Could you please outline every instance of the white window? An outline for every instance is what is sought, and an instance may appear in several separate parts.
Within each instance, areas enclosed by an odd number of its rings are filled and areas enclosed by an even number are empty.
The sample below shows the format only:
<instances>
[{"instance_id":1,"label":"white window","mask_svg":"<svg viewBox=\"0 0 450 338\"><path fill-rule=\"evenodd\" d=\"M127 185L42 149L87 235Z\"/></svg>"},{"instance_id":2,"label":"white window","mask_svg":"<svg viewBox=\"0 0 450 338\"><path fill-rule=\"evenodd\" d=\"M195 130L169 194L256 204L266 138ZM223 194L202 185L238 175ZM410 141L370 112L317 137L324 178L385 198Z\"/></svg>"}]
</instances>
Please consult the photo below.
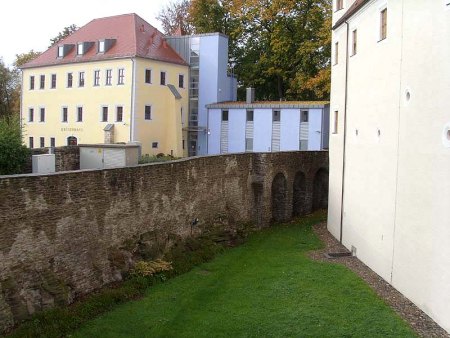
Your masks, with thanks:
<instances>
[{"instance_id":1,"label":"white window","mask_svg":"<svg viewBox=\"0 0 450 338\"><path fill-rule=\"evenodd\" d=\"M151 84L152 82L151 78L152 76L152 70L150 69L145 69L145 83L147 84Z\"/></svg>"},{"instance_id":2,"label":"white window","mask_svg":"<svg viewBox=\"0 0 450 338\"><path fill-rule=\"evenodd\" d=\"M94 86L99 86L100 84L100 70L95 70L94 73Z\"/></svg>"},{"instance_id":3,"label":"white window","mask_svg":"<svg viewBox=\"0 0 450 338\"><path fill-rule=\"evenodd\" d=\"M83 55L84 53L84 47L83 43L78 43L77 48L77 55Z\"/></svg>"},{"instance_id":4,"label":"white window","mask_svg":"<svg viewBox=\"0 0 450 338\"><path fill-rule=\"evenodd\" d=\"M160 73L160 84L162 85L166 85L166 72L162 71Z\"/></svg>"},{"instance_id":5,"label":"white window","mask_svg":"<svg viewBox=\"0 0 450 338\"><path fill-rule=\"evenodd\" d=\"M103 122L107 122L108 120L108 106L103 106L102 109L102 117L101 121Z\"/></svg>"},{"instance_id":6,"label":"white window","mask_svg":"<svg viewBox=\"0 0 450 338\"><path fill-rule=\"evenodd\" d=\"M57 53L58 57L62 58L63 56L64 58L64 46L58 46L58 55Z\"/></svg>"},{"instance_id":7,"label":"white window","mask_svg":"<svg viewBox=\"0 0 450 338\"><path fill-rule=\"evenodd\" d=\"M183 74L179 74L179 88L184 88L184 76Z\"/></svg>"},{"instance_id":8,"label":"white window","mask_svg":"<svg viewBox=\"0 0 450 338\"><path fill-rule=\"evenodd\" d=\"M68 121L68 108L66 107L62 107L62 110L61 115L62 113L61 120L62 122L67 123Z\"/></svg>"},{"instance_id":9,"label":"white window","mask_svg":"<svg viewBox=\"0 0 450 338\"><path fill-rule=\"evenodd\" d=\"M122 85L124 84L125 70L124 68L120 68L118 71L118 85Z\"/></svg>"},{"instance_id":10,"label":"white window","mask_svg":"<svg viewBox=\"0 0 450 338\"><path fill-rule=\"evenodd\" d=\"M336 0L335 3L336 12L337 11L343 9L344 6L343 3L344 0Z\"/></svg>"},{"instance_id":11,"label":"white window","mask_svg":"<svg viewBox=\"0 0 450 338\"><path fill-rule=\"evenodd\" d=\"M117 106L116 109L116 122L122 122L123 120L123 106Z\"/></svg>"},{"instance_id":12,"label":"white window","mask_svg":"<svg viewBox=\"0 0 450 338\"><path fill-rule=\"evenodd\" d=\"M78 107L77 108L77 122L82 122L83 120L83 108L84 107L80 106Z\"/></svg>"},{"instance_id":13,"label":"white window","mask_svg":"<svg viewBox=\"0 0 450 338\"><path fill-rule=\"evenodd\" d=\"M84 87L85 81L85 72L79 72L79 87Z\"/></svg>"},{"instance_id":14,"label":"white window","mask_svg":"<svg viewBox=\"0 0 450 338\"><path fill-rule=\"evenodd\" d=\"M109 69L107 70L106 71L106 80L105 84L107 85L111 85L112 83L112 71L113 70Z\"/></svg>"},{"instance_id":15,"label":"white window","mask_svg":"<svg viewBox=\"0 0 450 338\"><path fill-rule=\"evenodd\" d=\"M145 114L144 119L147 120L151 120L152 118L152 109L151 105L146 105L145 108Z\"/></svg>"},{"instance_id":16,"label":"white window","mask_svg":"<svg viewBox=\"0 0 450 338\"><path fill-rule=\"evenodd\" d=\"M98 44L98 53L104 53L105 51L105 42L104 40L100 40Z\"/></svg>"},{"instance_id":17,"label":"white window","mask_svg":"<svg viewBox=\"0 0 450 338\"><path fill-rule=\"evenodd\" d=\"M46 108L42 107L40 109L40 122L45 122L45 109Z\"/></svg>"},{"instance_id":18,"label":"white window","mask_svg":"<svg viewBox=\"0 0 450 338\"><path fill-rule=\"evenodd\" d=\"M73 82L73 75L72 73L68 73L67 76L67 86L68 88L72 88Z\"/></svg>"}]
</instances>

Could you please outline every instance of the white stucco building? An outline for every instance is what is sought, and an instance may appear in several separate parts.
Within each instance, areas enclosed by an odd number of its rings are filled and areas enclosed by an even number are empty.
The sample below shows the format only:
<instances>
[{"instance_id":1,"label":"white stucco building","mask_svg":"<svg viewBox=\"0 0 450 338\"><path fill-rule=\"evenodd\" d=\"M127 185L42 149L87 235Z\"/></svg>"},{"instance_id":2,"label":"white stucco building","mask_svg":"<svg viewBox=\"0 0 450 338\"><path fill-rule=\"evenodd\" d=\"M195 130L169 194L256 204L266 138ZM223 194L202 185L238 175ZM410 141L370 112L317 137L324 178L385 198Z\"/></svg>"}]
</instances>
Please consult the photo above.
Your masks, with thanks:
<instances>
[{"instance_id":1,"label":"white stucco building","mask_svg":"<svg viewBox=\"0 0 450 338\"><path fill-rule=\"evenodd\" d=\"M307 101L253 102L254 92L250 87L247 91L247 102L221 102L207 105L208 113L208 133L207 154L218 154L243 152L250 151L259 152L309 150L317 150L328 149L329 127L329 107L328 102L320 101Z\"/></svg>"},{"instance_id":2,"label":"white stucco building","mask_svg":"<svg viewBox=\"0 0 450 338\"><path fill-rule=\"evenodd\" d=\"M188 36L166 36L167 41L190 66L189 95L189 125L185 126L184 130L188 131L188 152L189 156L202 155L207 155L207 112L206 105L211 103L225 101L235 101L237 98L237 81L235 77L228 72L228 36L218 33L210 33Z\"/></svg>"},{"instance_id":3,"label":"white stucco building","mask_svg":"<svg viewBox=\"0 0 450 338\"><path fill-rule=\"evenodd\" d=\"M332 48L332 89L330 107L331 124L330 145L330 182L328 224L329 231L366 264L429 315L450 333L450 95L450 0L334 0Z\"/></svg>"}]
</instances>

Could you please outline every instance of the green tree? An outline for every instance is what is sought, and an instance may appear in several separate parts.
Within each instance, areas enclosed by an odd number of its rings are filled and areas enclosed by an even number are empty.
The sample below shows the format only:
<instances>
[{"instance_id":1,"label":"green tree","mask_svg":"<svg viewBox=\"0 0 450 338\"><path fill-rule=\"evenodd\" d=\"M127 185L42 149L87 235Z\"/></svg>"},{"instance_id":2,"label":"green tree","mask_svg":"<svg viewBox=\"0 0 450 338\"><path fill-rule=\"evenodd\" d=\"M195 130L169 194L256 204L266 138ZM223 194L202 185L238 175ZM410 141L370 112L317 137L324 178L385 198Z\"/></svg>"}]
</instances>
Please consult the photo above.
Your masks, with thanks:
<instances>
[{"instance_id":1,"label":"green tree","mask_svg":"<svg viewBox=\"0 0 450 338\"><path fill-rule=\"evenodd\" d=\"M168 35L173 35L179 33L182 35L189 35L194 32L193 27L189 19L189 9L191 4L191 0L179 0L171 2L165 7L161 10L157 17L157 18L161 23L163 27L164 33Z\"/></svg>"},{"instance_id":2,"label":"green tree","mask_svg":"<svg viewBox=\"0 0 450 338\"><path fill-rule=\"evenodd\" d=\"M30 51L26 53L16 54L16 59L13 64L14 68L17 69L18 69L25 64L33 60L38 57L41 53L33 50L30 50Z\"/></svg>"},{"instance_id":3,"label":"green tree","mask_svg":"<svg viewBox=\"0 0 450 338\"><path fill-rule=\"evenodd\" d=\"M61 32L59 32L57 36L51 39L50 40L50 44L49 48L53 46L63 39L67 37L77 30L78 30L78 27L74 24L71 25L64 28Z\"/></svg>"},{"instance_id":4,"label":"green tree","mask_svg":"<svg viewBox=\"0 0 450 338\"><path fill-rule=\"evenodd\" d=\"M4 117L0 117L0 175L18 174L21 173L30 155L29 149L21 143L21 133L20 118L16 115L14 116Z\"/></svg>"},{"instance_id":5,"label":"green tree","mask_svg":"<svg viewBox=\"0 0 450 338\"><path fill-rule=\"evenodd\" d=\"M229 53L230 67L233 67L240 83L239 98L244 98L246 87L255 87L257 99L267 100L298 99L308 100L329 98L330 86L331 22L331 5L329 0L182 0L183 4L190 3L188 14L176 16L180 20L191 24L193 33L221 32L229 36ZM172 34L175 29L166 29L166 33Z\"/></svg>"},{"instance_id":6,"label":"green tree","mask_svg":"<svg viewBox=\"0 0 450 338\"><path fill-rule=\"evenodd\" d=\"M0 118L5 117L9 117L14 113L18 113L18 103L20 96L20 91L17 90L20 82L16 72L14 70L10 70L3 62L2 58L0 58Z\"/></svg>"},{"instance_id":7,"label":"green tree","mask_svg":"<svg viewBox=\"0 0 450 338\"><path fill-rule=\"evenodd\" d=\"M328 0L305 0L301 1L291 0L235 0L232 9L240 24L239 31L240 41L237 42L239 49L236 55L236 73L244 86L253 86L257 88L257 98L262 99L324 99L329 97L329 76L331 28L331 6Z\"/></svg>"}]
</instances>

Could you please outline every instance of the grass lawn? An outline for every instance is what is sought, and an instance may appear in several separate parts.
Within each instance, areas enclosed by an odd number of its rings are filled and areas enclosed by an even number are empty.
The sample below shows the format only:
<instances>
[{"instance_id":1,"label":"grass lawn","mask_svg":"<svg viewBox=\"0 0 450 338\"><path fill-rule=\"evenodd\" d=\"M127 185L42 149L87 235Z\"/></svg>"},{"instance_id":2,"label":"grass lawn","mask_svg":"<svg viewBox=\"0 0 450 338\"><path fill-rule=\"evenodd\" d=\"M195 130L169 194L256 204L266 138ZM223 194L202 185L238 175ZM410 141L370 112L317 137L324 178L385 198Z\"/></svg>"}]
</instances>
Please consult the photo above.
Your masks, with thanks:
<instances>
[{"instance_id":1,"label":"grass lawn","mask_svg":"<svg viewBox=\"0 0 450 338\"><path fill-rule=\"evenodd\" d=\"M150 288L143 299L122 305L85 325L70 337L251 337L415 337L414 333L360 278L343 266L312 261L307 256L307 252L321 247L321 243L311 230L311 226L318 220L320 216L305 217L293 224L275 226L252 236L246 244L225 252L210 262L202 265L187 273Z\"/></svg>"}]
</instances>

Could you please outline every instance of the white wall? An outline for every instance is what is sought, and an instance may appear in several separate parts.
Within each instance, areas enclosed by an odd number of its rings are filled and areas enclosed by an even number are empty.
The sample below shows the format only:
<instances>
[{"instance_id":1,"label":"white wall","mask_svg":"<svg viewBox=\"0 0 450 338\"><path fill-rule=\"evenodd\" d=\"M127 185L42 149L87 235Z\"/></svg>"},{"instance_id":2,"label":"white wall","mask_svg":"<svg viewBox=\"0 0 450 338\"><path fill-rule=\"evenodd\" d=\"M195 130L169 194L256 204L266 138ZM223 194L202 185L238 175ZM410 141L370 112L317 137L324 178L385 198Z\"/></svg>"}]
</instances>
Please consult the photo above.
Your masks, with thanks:
<instances>
[{"instance_id":1,"label":"white wall","mask_svg":"<svg viewBox=\"0 0 450 338\"><path fill-rule=\"evenodd\" d=\"M300 109L282 109L280 118L281 124L280 146L280 150L299 150L299 140L300 118ZM272 123L272 116L269 122Z\"/></svg>"},{"instance_id":2,"label":"white wall","mask_svg":"<svg viewBox=\"0 0 450 338\"><path fill-rule=\"evenodd\" d=\"M232 100L236 98L237 87L237 83L236 79L229 79L227 75L228 59L228 38L222 35L215 34L211 35L200 36L200 68L199 91L199 126L207 126L207 110L206 105L213 103ZM205 155L207 152L206 146L207 142L207 137L205 133L199 133L198 142L198 155Z\"/></svg>"},{"instance_id":3,"label":"white wall","mask_svg":"<svg viewBox=\"0 0 450 338\"><path fill-rule=\"evenodd\" d=\"M272 109L254 109L254 133L253 150L256 152L264 152L271 151L271 146L272 124Z\"/></svg>"},{"instance_id":4,"label":"white wall","mask_svg":"<svg viewBox=\"0 0 450 338\"><path fill-rule=\"evenodd\" d=\"M322 115L323 109L309 109L309 125L308 146L308 150L321 150L322 128Z\"/></svg>"},{"instance_id":5,"label":"white wall","mask_svg":"<svg viewBox=\"0 0 450 338\"><path fill-rule=\"evenodd\" d=\"M259 108L254 109L254 122L253 151L258 152L265 152L272 151L271 147L272 143L272 108ZM299 150L300 109L281 109L281 122L280 151ZM242 108L228 108L229 114L228 149L229 153L236 152L245 152L245 143L246 109ZM209 137L208 154L216 154L220 153L220 137L221 113L222 109L209 109ZM309 144L308 150L321 150L321 133L317 133L316 130L321 131L323 127L322 124L322 109L309 109L309 122L313 129L310 133L311 140Z\"/></svg>"},{"instance_id":6,"label":"white wall","mask_svg":"<svg viewBox=\"0 0 450 338\"><path fill-rule=\"evenodd\" d=\"M229 124L228 143L228 147L229 153L245 152L245 138L246 116L246 109L229 109Z\"/></svg>"},{"instance_id":7,"label":"white wall","mask_svg":"<svg viewBox=\"0 0 450 338\"><path fill-rule=\"evenodd\" d=\"M427 313L449 332L450 326L450 210L450 182L449 178L450 148L444 147L442 140L445 124L450 122L449 102L450 80L450 11L443 1L402 1L388 2L388 38L379 42L379 11L386 5L386 1L372 1L349 20L351 30L358 29L358 53L349 58L347 125L343 211L343 243L347 248L356 247L359 258ZM330 183L328 229L338 239L340 234L345 83L345 50L346 28L345 24L333 32L332 43L339 40L340 58L338 65L332 66L332 87L330 114L339 109L339 134L330 134ZM408 88L412 94L409 102L405 99Z\"/></svg>"},{"instance_id":8,"label":"white wall","mask_svg":"<svg viewBox=\"0 0 450 338\"><path fill-rule=\"evenodd\" d=\"M221 109L209 109L209 124L208 147L208 154L212 155L215 154L220 154L220 143L221 121Z\"/></svg>"},{"instance_id":9,"label":"white wall","mask_svg":"<svg viewBox=\"0 0 450 338\"><path fill-rule=\"evenodd\" d=\"M205 106L206 104L213 103L218 101L218 86L220 70L219 69L219 35L211 35L209 36L200 36L200 59L199 98L199 103L198 122L199 126L207 126L207 110ZM206 154L207 137L205 133L198 133L198 154L202 155Z\"/></svg>"}]
</instances>

